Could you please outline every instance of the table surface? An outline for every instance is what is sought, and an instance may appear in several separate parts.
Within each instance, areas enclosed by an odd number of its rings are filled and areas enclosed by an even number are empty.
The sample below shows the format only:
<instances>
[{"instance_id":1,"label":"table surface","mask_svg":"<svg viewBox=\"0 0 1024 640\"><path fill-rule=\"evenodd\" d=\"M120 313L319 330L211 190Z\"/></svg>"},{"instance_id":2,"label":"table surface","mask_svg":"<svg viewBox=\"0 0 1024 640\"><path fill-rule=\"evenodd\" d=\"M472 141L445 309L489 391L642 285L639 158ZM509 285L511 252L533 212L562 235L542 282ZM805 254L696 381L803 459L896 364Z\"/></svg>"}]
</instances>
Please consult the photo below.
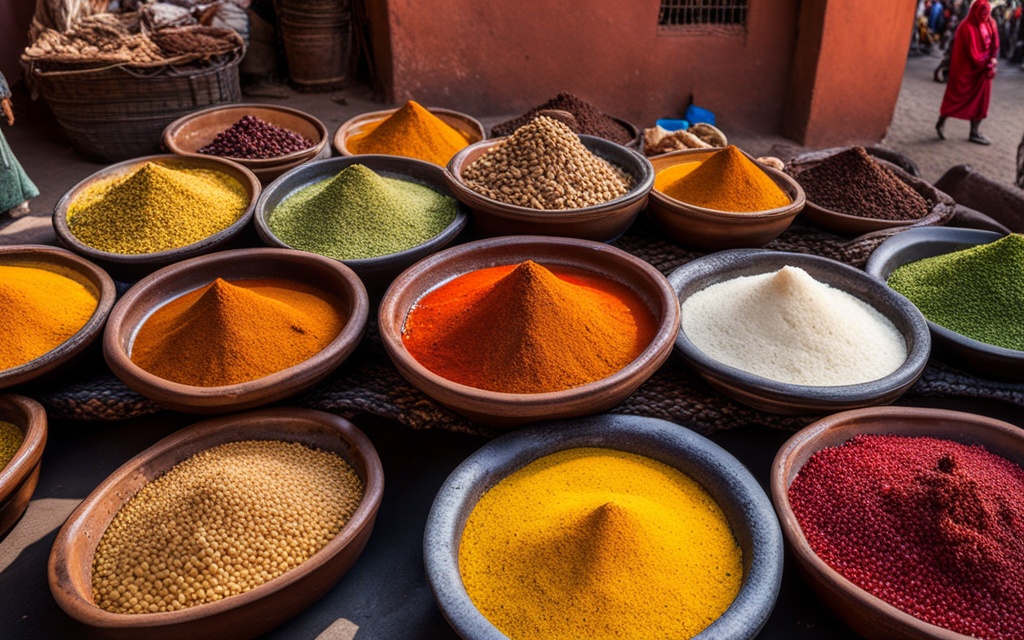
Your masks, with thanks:
<instances>
[{"instance_id":1,"label":"table surface","mask_svg":"<svg viewBox=\"0 0 1024 640\"><path fill-rule=\"evenodd\" d=\"M372 417L352 420L365 431L378 450L385 471L385 492L374 531L366 550L349 573L323 599L265 637L277 639L367 640L403 638L408 640L457 638L438 610L425 579L421 551L424 525L434 496L451 470L487 441L477 437L439 431L416 431ZM58 529L77 504L123 462L177 429L202 418L170 413L118 423L52 422L38 487L26 514L5 538L0 539L0 628L5 639L82 637L86 631L57 607L47 588L47 559ZM840 640L857 637L830 613L802 581L794 565L787 556L781 593L772 616L759 638ZM753 425L716 433L709 437L737 457L766 489L773 455L791 434ZM989 415L1024 427L1024 413L1018 408L998 403L931 399L927 402L901 403L964 410Z\"/></svg>"}]
</instances>

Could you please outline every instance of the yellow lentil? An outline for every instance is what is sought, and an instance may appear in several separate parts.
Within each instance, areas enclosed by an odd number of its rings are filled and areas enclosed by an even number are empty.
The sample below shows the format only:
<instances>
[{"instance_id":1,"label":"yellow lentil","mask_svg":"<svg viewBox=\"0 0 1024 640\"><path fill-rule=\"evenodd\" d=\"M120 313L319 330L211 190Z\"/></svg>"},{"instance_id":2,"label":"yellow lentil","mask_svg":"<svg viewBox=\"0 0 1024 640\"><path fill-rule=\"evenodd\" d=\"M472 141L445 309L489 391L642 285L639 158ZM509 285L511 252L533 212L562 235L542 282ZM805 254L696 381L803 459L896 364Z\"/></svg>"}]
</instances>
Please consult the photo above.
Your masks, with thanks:
<instances>
[{"instance_id":1,"label":"yellow lentil","mask_svg":"<svg viewBox=\"0 0 1024 640\"><path fill-rule=\"evenodd\" d=\"M102 608L117 613L151 613L188 608L246 592L298 566L327 544L351 518L363 496L364 486L354 469L336 454L282 441L243 441L219 445L190 457L144 487L120 509L100 540L94 557L92 580L94 601Z\"/></svg>"},{"instance_id":2,"label":"yellow lentil","mask_svg":"<svg viewBox=\"0 0 1024 640\"><path fill-rule=\"evenodd\" d=\"M219 171L182 166L167 166L150 162L127 175L103 181L89 187L70 204L68 211L68 223L71 233L86 245L104 252L123 254L140 254L160 252L193 244L228 227L240 217L248 205L247 193L243 185L231 176Z\"/></svg>"},{"instance_id":3,"label":"yellow lentil","mask_svg":"<svg viewBox=\"0 0 1024 640\"><path fill-rule=\"evenodd\" d=\"M467 592L479 611L512 640L542 638L546 640L656 638L691 638L721 616L738 594L742 579L742 553L719 506L694 480L671 467L642 456L605 449L570 449L538 459L498 483L483 496L468 518L460 546L460 570Z\"/></svg>"},{"instance_id":4,"label":"yellow lentil","mask_svg":"<svg viewBox=\"0 0 1024 640\"><path fill-rule=\"evenodd\" d=\"M0 421L0 471L11 461L23 442L24 438L23 434L20 428L13 424L8 422Z\"/></svg>"}]
</instances>

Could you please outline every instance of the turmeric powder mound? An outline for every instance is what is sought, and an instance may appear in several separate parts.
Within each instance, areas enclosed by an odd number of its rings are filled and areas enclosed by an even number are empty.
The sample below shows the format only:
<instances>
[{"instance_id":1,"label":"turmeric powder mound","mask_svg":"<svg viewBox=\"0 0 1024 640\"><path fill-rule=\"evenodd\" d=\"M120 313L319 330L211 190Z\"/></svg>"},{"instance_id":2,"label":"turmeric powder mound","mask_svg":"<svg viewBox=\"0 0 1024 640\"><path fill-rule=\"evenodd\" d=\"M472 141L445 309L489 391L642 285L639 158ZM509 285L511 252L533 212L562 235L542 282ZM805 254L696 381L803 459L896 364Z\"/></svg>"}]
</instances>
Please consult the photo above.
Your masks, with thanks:
<instances>
[{"instance_id":1,"label":"turmeric powder mound","mask_svg":"<svg viewBox=\"0 0 1024 640\"><path fill-rule=\"evenodd\" d=\"M87 323L98 306L98 298L82 284L60 274L39 268L16 266L0 266L0 371L20 366L45 354L69 339Z\"/></svg>"},{"instance_id":2,"label":"turmeric powder mound","mask_svg":"<svg viewBox=\"0 0 1024 640\"><path fill-rule=\"evenodd\" d=\"M642 456L608 449L576 448L540 458L499 482L480 499L467 520L459 548L460 574L470 598L483 615L511 640L542 638L546 640L692 638L723 614L738 594L743 577L742 554L721 508L697 482L672 467Z\"/></svg>"},{"instance_id":3,"label":"turmeric powder mound","mask_svg":"<svg viewBox=\"0 0 1024 640\"><path fill-rule=\"evenodd\" d=\"M657 329L654 316L638 296L622 284L588 273L559 268L549 270L529 260L521 264L487 268L461 276L424 296L407 316L402 339L411 355L429 370L449 380L480 389L511 393L542 393L573 388L607 377L631 363L651 342Z\"/></svg>"},{"instance_id":4,"label":"turmeric powder mound","mask_svg":"<svg viewBox=\"0 0 1024 640\"><path fill-rule=\"evenodd\" d=\"M352 136L345 144L354 154L381 154L403 156L427 161L444 166L459 151L469 144L467 137L414 101L408 101L403 107L365 132Z\"/></svg>"},{"instance_id":5,"label":"turmeric powder mound","mask_svg":"<svg viewBox=\"0 0 1024 640\"><path fill-rule=\"evenodd\" d=\"M347 319L330 300L328 294L306 285L279 279L249 279L227 282L218 278L214 282L173 300L154 312L138 332L131 349L131 360L144 370L167 380L192 386L211 387L235 384L260 378L298 364L322 350L340 333Z\"/></svg>"},{"instance_id":6,"label":"turmeric powder mound","mask_svg":"<svg viewBox=\"0 0 1024 640\"><path fill-rule=\"evenodd\" d=\"M688 204L720 211L748 213L770 210L788 205L791 201L787 195L763 169L747 157L734 146L730 145L703 161L699 167L673 182L657 187L659 191L672 198Z\"/></svg>"}]
</instances>

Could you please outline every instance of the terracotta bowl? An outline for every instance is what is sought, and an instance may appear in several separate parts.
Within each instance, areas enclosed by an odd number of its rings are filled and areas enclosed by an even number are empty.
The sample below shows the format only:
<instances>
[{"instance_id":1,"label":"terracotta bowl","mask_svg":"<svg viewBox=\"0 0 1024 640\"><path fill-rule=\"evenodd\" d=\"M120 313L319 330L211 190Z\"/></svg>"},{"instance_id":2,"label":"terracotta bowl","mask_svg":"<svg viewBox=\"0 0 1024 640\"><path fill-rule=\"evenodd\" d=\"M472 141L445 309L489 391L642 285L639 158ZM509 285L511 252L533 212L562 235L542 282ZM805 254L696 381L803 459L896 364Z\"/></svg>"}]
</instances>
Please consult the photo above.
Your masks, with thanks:
<instances>
[{"instance_id":1,"label":"terracotta bowl","mask_svg":"<svg viewBox=\"0 0 1024 640\"><path fill-rule=\"evenodd\" d=\"M0 469L0 538L12 528L27 508L37 484L41 460L47 437L47 418L44 408L37 402L27 397L16 395L0 395L0 421L12 423L20 429L24 438L22 443L12 459Z\"/></svg>"},{"instance_id":2,"label":"terracotta bowl","mask_svg":"<svg viewBox=\"0 0 1024 640\"><path fill-rule=\"evenodd\" d=\"M219 413L246 409L278 401L311 387L341 365L356 348L365 330L369 308L366 291L358 277L341 263L309 253L279 249L242 249L213 254L185 261L151 274L132 287L117 304L111 313L103 340L104 356L113 373L132 389L161 405L174 410L197 413ZM168 302L211 282L219 277L229 281L247 278L276 278L311 284L337 297L341 310L348 313L349 319L337 337L316 355L296 365L256 380L218 387L194 386L168 381L143 369L130 360L132 345L138 331L153 312Z\"/></svg>"},{"instance_id":3,"label":"terracotta bowl","mask_svg":"<svg viewBox=\"0 0 1024 640\"><path fill-rule=\"evenodd\" d=\"M257 636L283 623L315 602L346 574L361 553L370 537L383 491L383 471L375 449L363 433L343 418L322 412L296 408L278 408L251 412L204 421L172 434L125 463L98 486L69 517L56 538L49 558L48 573L50 590L61 609L101 637L121 639L146 638L151 640L247 638ZM298 567L247 592L215 602L171 612L136 614L112 613L96 605L92 595L92 562L99 540L117 513L141 488L192 455L221 444L244 440L280 440L299 443L341 455L355 470L365 484L364 496L352 517L335 538Z\"/></svg>"},{"instance_id":4,"label":"terracotta bowl","mask_svg":"<svg viewBox=\"0 0 1024 640\"><path fill-rule=\"evenodd\" d=\"M671 287L662 275L649 264L620 250L600 243L564 238L518 236L477 241L455 247L433 255L415 264L397 278L385 295L379 310L379 329L384 348L401 374L413 385L438 402L478 422L501 428L543 420L564 418L603 412L623 400L656 371L670 355L679 320L678 302ZM529 259L544 265L569 267L591 272L629 286L648 305L658 324L656 335L644 351L629 365L608 377L579 387L561 391L531 394L505 393L483 390L453 382L434 373L422 365L405 349L401 333L409 311L428 292L456 277L478 269L521 262Z\"/></svg>"},{"instance_id":5,"label":"terracotta bowl","mask_svg":"<svg viewBox=\"0 0 1024 640\"><path fill-rule=\"evenodd\" d=\"M860 270L826 258L811 255L749 249L738 249L704 256L677 269L668 277L682 304L692 295L712 285L740 277L772 272L786 266L799 267L817 280L854 296L867 303L891 321L903 336L907 346L908 357L896 371L880 379L858 384L835 386L814 386L790 384L769 379L722 363L705 354L692 343L681 326L675 345L686 361L714 388L725 395L760 410L773 413L798 415L817 414L892 402L912 386L921 375L928 360L931 342L925 319L913 304Z\"/></svg>"},{"instance_id":6,"label":"terracotta bowl","mask_svg":"<svg viewBox=\"0 0 1024 640\"><path fill-rule=\"evenodd\" d=\"M876 248L868 260L865 270L883 282L900 266L926 258L953 252L996 241L1004 236L996 232L970 229L933 227L908 230L891 237ZM933 342L933 353L939 359L956 367L975 372L983 377L1016 380L1024 380L1024 352L988 344L962 335L928 320Z\"/></svg>"},{"instance_id":7,"label":"terracotta bowl","mask_svg":"<svg viewBox=\"0 0 1024 640\"><path fill-rule=\"evenodd\" d=\"M229 128L245 115L255 116L271 124L297 133L314 142L313 147L272 158L262 159L228 158L253 172L264 186L283 173L303 163L314 159L330 157L329 136L325 125L317 118L300 110L273 105L253 103L217 106L197 111L177 119L166 127L163 133L163 144L166 149L177 155L199 157L210 156L198 153L199 149L212 142L218 134Z\"/></svg>"},{"instance_id":8,"label":"terracotta bowl","mask_svg":"<svg viewBox=\"0 0 1024 640\"><path fill-rule=\"evenodd\" d=\"M444 195L452 196L444 176L444 169L429 162L396 156L380 155L360 155L335 158L313 162L290 171L265 189L256 205L254 217L257 231L264 243L270 246L292 248L276 236L269 226L269 219L277 206L298 191L313 184L333 177L350 165L361 164L385 177L402 179L426 186ZM400 252L373 258L346 260L341 261L359 275L369 289L383 291L397 275L417 261L448 246L465 227L468 220L467 209L463 204L457 203L456 216L446 229L427 242Z\"/></svg>"},{"instance_id":9,"label":"terracotta bowl","mask_svg":"<svg viewBox=\"0 0 1024 640\"><path fill-rule=\"evenodd\" d=\"M424 554L427 579L445 618L462 638L469 640L502 640L506 637L474 606L462 582L458 559L462 534L469 515L483 495L507 476L539 458L568 449L583 447L609 448L649 457L675 468L699 482L723 510L743 554L743 582L737 597L725 612L693 640L741 640L755 637L771 613L781 586L783 555L781 532L767 495L747 469L725 450L688 429L666 421L646 417L603 415L570 421L549 423L516 431L492 441L470 456L450 475L438 493L428 517L424 537Z\"/></svg>"},{"instance_id":10,"label":"terracotta bowl","mask_svg":"<svg viewBox=\"0 0 1024 640\"><path fill-rule=\"evenodd\" d=\"M724 212L692 205L672 198L653 188L651 193L647 211L663 233L676 243L704 251L715 251L734 248L754 248L763 246L786 230L805 205L805 197L802 189L792 178L780 171L759 164L761 169L787 194L792 202L784 207L753 213ZM682 163L705 160L720 149L691 149L667 153L650 158L655 174Z\"/></svg>"},{"instance_id":11,"label":"terracotta bowl","mask_svg":"<svg viewBox=\"0 0 1024 640\"><path fill-rule=\"evenodd\" d=\"M482 236L525 235L542 235L568 237L605 242L613 240L623 234L646 204L653 182L654 173L648 160L637 151L597 137L582 135L579 139L588 150L628 173L634 180L634 187L622 197L584 208L560 210L543 210L509 204L494 200L469 188L462 179L463 170L491 148L503 142L505 138L485 140L462 150L451 159L446 176L453 193L471 209L476 229Z\"/></svg>"},{"instance_id":12,"label":"terracotta bowl","mask_svg":"<svg viewBox=\"0 0 1024 640\"><path fill-rule=\"evenodd\" d=\"M0 389L28 382L51 372L71 361L93 343L100 333L114 304L116 292L114 282L106 272L94 264L66 250L53 247L37 245L12 245L0 248L0 265L32 267L47 270L69 278L82 285L98 299L97 308L83 327L67 340L50 351L22 365L0 371Z\"/></svg>"},{"instance_id":13,"label":"terracotta bowl","mask_svg":"<svg viewBox=\"0 0 1024 640\"><path fill-rule=\"evenodd\" d=\"M340 155L345 156L358 155L346 146L350 137L364 132L370 127L389 117L396 112L398 108L388 109L361 114L350 119L343 123L334 134L333 145ZM460 132L466 137L469 144L478 142L486 137L484 128L478 120L466 114L452 110L433 107L428 107L429 112Z\"/></svg>"},{"instance_id":14,"label":"terracotta bowl","mask_svg":"<svg viewBox=\"0 0 1024 640\"><path fill-rule=\"evenodd\" d=\"M972 414L944 410L896 407L879 407L845 412L826 417L798 432L780 449L772 465L770 483L772 496L785 538L806 580L825 604L855 631L866 638L883 638L894 640L968 640L965 636L925 622L904 612L863 590L831 568L811 549L792 510L788 495L788 489L798 472L812 455L823 448L837 446L859 434L890 434L906 436L924 436L982 445L991 452L1024 466L1024 436L1019 428L1003 422Z\"/></svg>"},{"instance_id":15,"label":"terracotta bowl","mask_svg":"<svg viewBox=\"0 0 1024 640\"><path fill-rule=\"evenodd\" d=\"M55 206L53 216L53 226L60 244L97 263L114 273L129 278L136 277L170 264L216 250L235 238L248 226L257 199L261 190L259 181L251 171L231 161L211 156L186 157L175 155L155 155L124 161L104 168L78 183L64 194ZM153 162L172 167L186 167L212 169L229 175L241 183L248 195L248 205L239 218L227 228L190 245L160 252L137 254L123 254L101 251L83 243L71 233L67 219L69 206L84 191L95 183L130 173L147 162Z\"/></svg>"}]
</instances>

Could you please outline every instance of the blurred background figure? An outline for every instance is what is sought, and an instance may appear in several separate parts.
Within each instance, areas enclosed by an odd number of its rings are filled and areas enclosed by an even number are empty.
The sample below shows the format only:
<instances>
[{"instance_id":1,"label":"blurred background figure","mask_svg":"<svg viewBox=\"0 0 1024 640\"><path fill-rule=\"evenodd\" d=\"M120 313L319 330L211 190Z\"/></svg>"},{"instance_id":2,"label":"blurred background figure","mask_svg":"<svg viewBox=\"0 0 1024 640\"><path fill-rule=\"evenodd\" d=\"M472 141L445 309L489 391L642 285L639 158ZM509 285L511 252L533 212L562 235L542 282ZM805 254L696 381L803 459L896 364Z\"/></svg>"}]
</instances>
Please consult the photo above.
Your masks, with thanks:
<instances>
[{"instance_id":1,"label":"blurred background figure","mask_svg":"<svg viewBox=\"0 0 1024 640\"><path fill-rule=\"evenodd\" d=\"M28 212L28 200L39 195L37 187L29 178L16 158L0 130L0 213L7 212L13 215L20 215ZM13 109L11 102L11 92L5 77L0 72L0 120L6 120L7 126L13 126L15 121Z\"/></svg>"},{"instance_id":2,"label":"blurred background figure","mask_svg":"<svg viewBox=\"0 0 1024 640\"><path fill-rule=\"evenodd\" d=\"M971 6L967 18L960 24L953 42L947 84L936 127L939 138L945 140L944 125L948 117L969 120L971 124L969 141L987 146L992 143L979 132L980 122L987 116L992 84L998 62L999 38L997 26L991 15L991 7L988 0L976 0Z\"/></svg>"}]
</instances>

